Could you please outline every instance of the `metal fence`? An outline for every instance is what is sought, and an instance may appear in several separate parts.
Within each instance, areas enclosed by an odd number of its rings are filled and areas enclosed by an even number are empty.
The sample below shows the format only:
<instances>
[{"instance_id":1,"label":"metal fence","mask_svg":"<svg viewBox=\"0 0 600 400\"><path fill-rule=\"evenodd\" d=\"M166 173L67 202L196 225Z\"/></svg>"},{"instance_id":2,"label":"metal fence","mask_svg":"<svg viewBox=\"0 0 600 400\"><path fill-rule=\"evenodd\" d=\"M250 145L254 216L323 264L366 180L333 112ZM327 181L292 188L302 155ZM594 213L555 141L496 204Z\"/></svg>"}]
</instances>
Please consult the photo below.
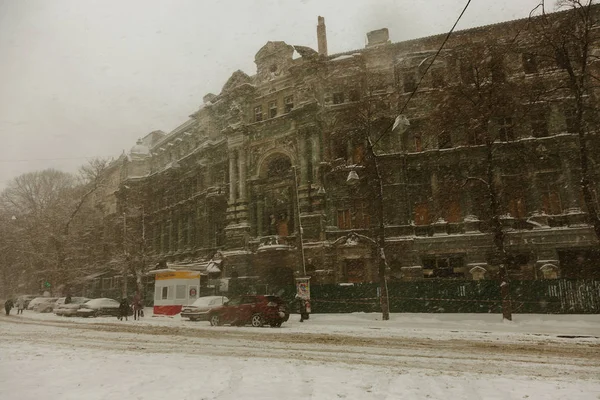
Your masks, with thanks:
<instances>
[{"instance_id":1,"label":"metal fence","mask_svg":"<svg viewBox=\"0 0 600 400\"><path fill-rule=\"evenodd\" d=\"M499 283L494 281L432 280L428 281L389 283L388 288L391 312L430 313L501 313L501 305ZM511 295L514 313L600 313L600 281L578 280L546 280L542 281L511 281ZM311 287L311 296L312 312L317 313L380 312L378 284L355 284L346 286L334 285L315 285ZM280 294L285 298L293 297L293 288Z\"/></svg>"}]
</instances>

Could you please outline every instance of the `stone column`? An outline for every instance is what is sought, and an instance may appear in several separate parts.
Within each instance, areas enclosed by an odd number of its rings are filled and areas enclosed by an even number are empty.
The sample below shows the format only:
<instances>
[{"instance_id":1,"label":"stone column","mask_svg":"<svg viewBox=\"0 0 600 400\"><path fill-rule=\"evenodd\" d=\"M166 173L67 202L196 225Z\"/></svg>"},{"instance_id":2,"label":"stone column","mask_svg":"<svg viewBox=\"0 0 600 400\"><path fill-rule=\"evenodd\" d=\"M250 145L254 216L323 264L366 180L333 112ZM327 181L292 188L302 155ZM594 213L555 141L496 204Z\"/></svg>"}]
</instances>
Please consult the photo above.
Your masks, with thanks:
<instances>
[{"instance_id":1,"label":"stone column","mask_svg":"<svg viewBox=\"0 0 600 400\"><path fill-rule=\"evenodd\" d=\"M300 185L306 184L308 179L307 168L307 162L306 158L307 156L306 147L307 149L306 136L302 134L299 139L299 146L300 174Z\"/></svg>"},{"instance_id":2,"label":"stone column","mask_svg":"<svg viewBox=\"0 0 600 400\"><path fill-rule=\"evenodd\" d=\"M235 150L230 149L229 156L229 177L230 183L229 204L235 204L236 198L236 169Z\"/></svg>"},{"instance_id":3,"label":"stone column","mask_svg":"<svg viewBox=\"0 0 600 400\"><path fill-rule=\"evenodd\" d=\"M239 173L238 177L239 181L239 192L238 196L240 202L245 202L247 197L246 190L246 150L242 147L238 152L238 169Z\"/></svg>"},{"instance_id":4,"label":"stone column","mask_svg":"<svg viewBox=\"0 0 600 400\"><path fill-rule=\"evenodd\" d=\"M264 229L263 231L264 205L264 200L260 197L257 202L256 222L257 226L257 236L261 236L265 234Z\"/></svg>"},{"instance_id":5,"label":"stone column","mask_svg":"<svg viewBox=\"0 0 600 400\"><path fill-rule=\"evenodd\" d=\"M321 169L320 163L321 159L321 153L318 139L316 138L310 142L312 146L312 157L313 173L313 177L311 177L311 182L321 182L321 173L320 169Z\"/></svg>"}]
</instances>

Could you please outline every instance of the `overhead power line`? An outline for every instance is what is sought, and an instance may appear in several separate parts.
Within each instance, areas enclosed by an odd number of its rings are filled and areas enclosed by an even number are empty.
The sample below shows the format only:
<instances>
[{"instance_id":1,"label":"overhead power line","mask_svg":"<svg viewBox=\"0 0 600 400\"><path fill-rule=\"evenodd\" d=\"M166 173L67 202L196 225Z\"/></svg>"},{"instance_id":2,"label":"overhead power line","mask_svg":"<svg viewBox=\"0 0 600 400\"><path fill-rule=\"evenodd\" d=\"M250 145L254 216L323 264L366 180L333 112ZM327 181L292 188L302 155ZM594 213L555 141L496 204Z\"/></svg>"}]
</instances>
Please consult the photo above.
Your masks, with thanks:
<instances>
[{"instance_id":1,"label":"overhead power line","mask_svg":"<svg viewBox=\"0 0 600 400\"><path fill-rule=\"evenodd\" d=\"M466 4L456 20L454 24L444 39L441 45L427 66L424 72L420 77L414 89L410 94L408 98L398 113L399 115L403 114L412 98L419 88L422 81L432 65L433 65L436 59L443 49L453 32L459 22L469 6L472 0L468 0ZM394 125L394 120L383 132L372 145L376 145L390 130Z\"/></svg>"}]
</instances>

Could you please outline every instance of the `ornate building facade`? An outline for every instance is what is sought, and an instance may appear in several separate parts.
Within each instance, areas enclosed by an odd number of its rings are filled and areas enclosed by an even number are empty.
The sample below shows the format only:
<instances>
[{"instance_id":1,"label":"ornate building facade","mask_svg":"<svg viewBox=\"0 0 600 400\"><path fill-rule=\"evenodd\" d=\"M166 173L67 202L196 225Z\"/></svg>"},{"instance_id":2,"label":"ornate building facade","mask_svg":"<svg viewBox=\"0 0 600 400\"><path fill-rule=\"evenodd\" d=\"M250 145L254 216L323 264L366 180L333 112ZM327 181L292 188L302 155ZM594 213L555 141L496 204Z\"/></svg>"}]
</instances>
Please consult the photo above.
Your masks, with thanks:
<instances>
[{"instance_id":1,"label":"ornate building facade","mask_svg":"<svg viewBox=\"0 0 600 400\"><path fill-rule=\"evenodd\" d=\"M487 197L471 178L486 176L485 142L476 127L445 122L457 103L451 95L462 87L490 89L498 81L511 90L512 111L491 117L485 131L494 132L494 183L499 189L506 248L511 256L510 274L518 280L599 275L594 260L599 245L587 220L579 186L578 137L574 134L569 96L550 87L565 78L563 69L535 55L536 37L533 32L522 33L529 21L514 21L455 33L439 55L434 57L446 35L442 35L390 44L387 28L369 33L366 48L329 56L323 18L318 17L318 50L269 41L255 55L256 74L235 71L217 95L206 94L203 105L183 124L168 134L154 132L136 145L122 165L124 177L117 195L119 213L131 213L130 224L142 224L143 251L153 260L202 270L209 278L252 277L271 285L291 283L294 276L310 275L314 283L377 282L376 240L378 193L368 160L366 134L375 139L378 164L382 177L386 253L390 279L411 280L433 278L492 279L498 273L492 259L493 240L489 227L490 211ZM588 135L592 164L597 167L599 142L596 134ZM406 130L394 131L391 125L400 112L410 125ZM482 83L483 63L490 64L488 81Z\"/></svg>"}]
</instances>

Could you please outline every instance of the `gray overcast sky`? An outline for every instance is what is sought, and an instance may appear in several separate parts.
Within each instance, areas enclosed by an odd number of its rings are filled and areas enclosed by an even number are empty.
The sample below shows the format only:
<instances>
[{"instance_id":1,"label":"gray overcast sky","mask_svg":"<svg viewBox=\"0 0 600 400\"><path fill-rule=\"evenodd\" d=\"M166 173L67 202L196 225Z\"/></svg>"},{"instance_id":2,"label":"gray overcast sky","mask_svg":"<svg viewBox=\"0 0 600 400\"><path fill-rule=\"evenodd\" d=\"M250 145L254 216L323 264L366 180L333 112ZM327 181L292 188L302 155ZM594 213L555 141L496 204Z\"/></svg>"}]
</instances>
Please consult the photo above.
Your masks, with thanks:
<instances>
[{"instance_id":1,"label":"gray overcast sky","mask_svg":"<svg viewBox=\"0 0 600 400\"><path fill-rule=\"evenodd\" d=\"M255 73L254 55L269 39L316 48L317 15L325 16L329 52L334 53L364 47L366 31L388 26L393 42L444 32L450 29L467 0L213 0L100 0L0 0L0 190L12 178L24 172L52 167L71 172L86 161L83 157L102 156L117 156L135 144L136 139L156 129L173 130L201 105L203 95L209 92L217 93L234 70L241 69L251 75ZM461 29L507 20L526 17L539 0L474 0L457 28Z\"/></svg>"}]
</instances>

